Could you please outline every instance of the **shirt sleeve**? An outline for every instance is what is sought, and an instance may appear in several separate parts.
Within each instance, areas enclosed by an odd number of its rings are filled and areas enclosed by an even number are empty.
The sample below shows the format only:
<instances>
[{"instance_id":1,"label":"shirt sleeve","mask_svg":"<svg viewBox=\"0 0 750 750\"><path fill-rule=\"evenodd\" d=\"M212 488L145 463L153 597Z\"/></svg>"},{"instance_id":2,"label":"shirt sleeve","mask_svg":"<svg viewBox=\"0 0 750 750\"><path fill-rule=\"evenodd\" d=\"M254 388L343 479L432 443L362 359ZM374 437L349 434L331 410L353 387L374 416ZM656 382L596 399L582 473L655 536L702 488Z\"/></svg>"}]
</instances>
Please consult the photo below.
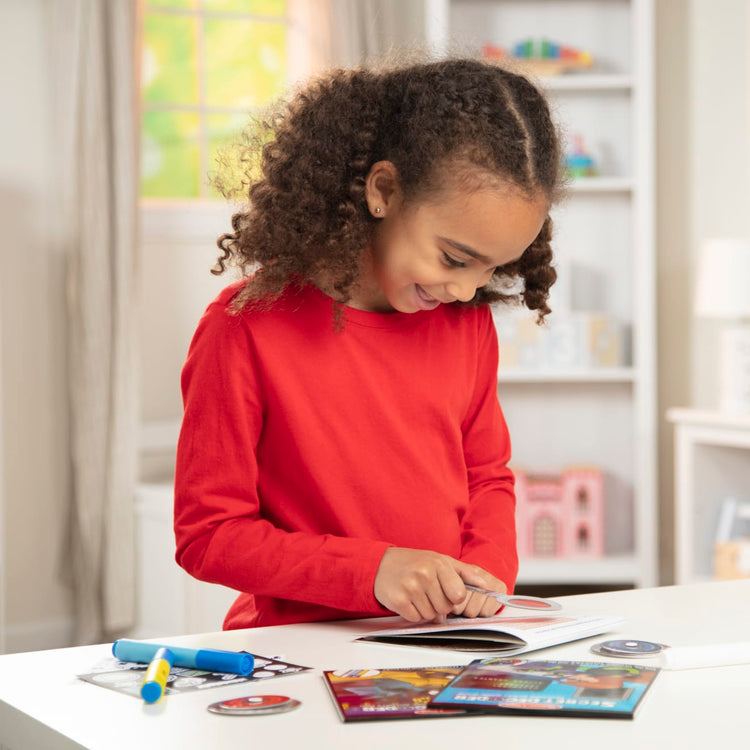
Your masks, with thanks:
<instances>
[{"instance_id":1,"label":"shirt sleeve","mask_svg":"<svg viewBox=\"0 0 750 750\"><path fill-rule=\"evenodd\" d=\"M194 577L249 593L312 603L347 611L385 613L373 595L373 584L379 563L388 546L385 542L279 529L263 517L262 503L257 490L258 469L256 451L263 426L264 401L248 325L241 315L231 315L218 300L203 315L191 345L182 375L184 413L176 460L174 524L177 562Z\"/></svg>"},{"instance_id":2,"label":"shirt sleeve","mask_svg":"<svg viewBox=\"0 0 750 750\"><path fill-rule=\"evenodd\" d=\"M518 561L516 541L514 477L508 465L511 453L509 433L497 396L498 345L496 333L489 308L485 308L479 316L479 327L476 380L472 399L462 426L469 490L469 502L468 509L462 520L461 560L480 566L504 582L509 593L513 591L518 571Z\"/></svg>"}]
</instances>

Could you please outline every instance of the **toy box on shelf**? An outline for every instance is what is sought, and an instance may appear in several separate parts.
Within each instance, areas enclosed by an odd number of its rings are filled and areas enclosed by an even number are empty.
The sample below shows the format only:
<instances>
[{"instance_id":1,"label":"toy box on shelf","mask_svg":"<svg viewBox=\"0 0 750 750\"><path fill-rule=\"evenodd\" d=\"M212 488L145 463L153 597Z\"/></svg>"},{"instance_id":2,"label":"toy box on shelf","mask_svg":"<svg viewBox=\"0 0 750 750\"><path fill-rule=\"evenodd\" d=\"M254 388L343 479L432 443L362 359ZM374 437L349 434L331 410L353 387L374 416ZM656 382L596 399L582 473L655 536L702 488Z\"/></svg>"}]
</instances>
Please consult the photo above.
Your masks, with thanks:
<instances>
[{"instance_id":1,"label":"toy box on shelf","mask_svg":"<svg viewBox=\"0 0 750 750\"><path fill-rule=\"evenodd\" d=\"M556 474L532 474L516 469L516 516L519 557L558 557L562 558L585 557L601 557L604 553L604 479L602 470L594 467L572 467Z\"/></svg>"},{"instance_id":2,"label":"toy box on shelf","mask_svg":"<svg viewBox=\"0 0 750 750\"><path fill-rule=\"evenodd\" d=\"M585 146L583 136L579 134L572 135L572 149L565 155L564 162L566 174L571 178L592 177L598 175L598 169L595 161L592 155L587 150Z\"/></svg>"},{"instance_id":3,"label":"toy box on shelf","mask_svg":"<svg viewBox=\"0 0 750 750\"><path fill-rule=\"evenodd\" d=\"M714 549L714 573L716 578L726 580L750 577L750 502L741 502L735 498L727 498L722 504L720 512Z\"/></svg>"},{"instance_id":4,"label":"toy box on shelf","mask_svg":"<svg viewBox=\"0 0 750 750\"><path fill-rule=\"evenodd\" d=\"M522 311L514 316L503 311L494 318L498 334L500 372L504 373L510 370L530 368L545 370L614 368L626 365L628 360L627 328L611 316L603 313L577 311L556 313L553 320L543 326L537 325L536 319L527 315Z\"/></svg>"}]
</instances>

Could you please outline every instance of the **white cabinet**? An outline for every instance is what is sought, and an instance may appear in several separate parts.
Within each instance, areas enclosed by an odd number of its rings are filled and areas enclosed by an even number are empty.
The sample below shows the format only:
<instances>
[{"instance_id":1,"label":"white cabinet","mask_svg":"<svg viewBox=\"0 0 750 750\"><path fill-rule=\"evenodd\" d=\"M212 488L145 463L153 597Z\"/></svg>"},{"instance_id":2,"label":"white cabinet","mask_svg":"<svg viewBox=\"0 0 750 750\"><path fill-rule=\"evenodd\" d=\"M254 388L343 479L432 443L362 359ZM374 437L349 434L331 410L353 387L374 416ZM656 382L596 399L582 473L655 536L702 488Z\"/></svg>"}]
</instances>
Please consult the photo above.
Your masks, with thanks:
<instances>
[{"instance_id":1,"label":"white cabinet","mask_svg":"<svg viewBox=\"0 0 750 750\"><path fill-rule=\"evenodd\" d=\"M743 503L750 503L750 416L690 409L670 409L667 414L668 419L675 424L675 499L674 514L675 584L683 584L712 579L714 567L714 547L722 506L729 497Z\"/></svg>"},{"instance_id":2,"label":"white cabinet","mask_svg":"<svg viewBox=\"0 0 750 750\"><path fill-rule=\"evenodd\" d=\"M598 175L573 179L567 199L552 212L556 227L554 246L559 277L551 298L552 314L542 336L549 343L569 321L592 315L604 316L620 333L621 355L592 367L590 358L575 356L554 360L537 353L513 366L501 366L498 391L511 431L514 464L527 470L549 472L580 464L598 466L605 471L605 556L594 559L555 559L541 557L521 560L519 584L609 584L645 586L657 584L656 543L656 437L654 201L653 12L652 0L425 0L425 19L428 42L437 50L479 55L485 43L511 50L518 41L547 39L592 54L593 66L586 71L540 78L571 148L573 136L580 136L597 163ZM500 340L506 334L499 325Z\"/></svg>"},{"instance_id":3,"label":"white cabinet","mask_svg":"<svg viewBox=\"0 0 750 750\"><path fill-rule=\"evenodd\" d=\"M175 538L173 528L173 480L171 475L180 426L178 421L148 423L142 426L139 437L142 480L137 484L134 501L137 555L136 585L137 619L129 638L158 638L162 636L217 631L221 629L224 617L238 593L223 586L202 582L189 575L175 562Z\"/></svg>"},{"instance_id":4,"label":"white cabinet","mask_svg":"<svg viewBox=\"0 0 750 750\"><path fill-rule=\"evenodd\" d=\"M219 585L206 583L193 578L178 566L174 558L173 505L173 484L167 481L156 483L142 483L137 486L135 499L136 539L138 549L137 584L138 615L136 624L129 636L137 639L216 631L221 630L224 617L238 593Z\"/></svg>"}]
</instances>

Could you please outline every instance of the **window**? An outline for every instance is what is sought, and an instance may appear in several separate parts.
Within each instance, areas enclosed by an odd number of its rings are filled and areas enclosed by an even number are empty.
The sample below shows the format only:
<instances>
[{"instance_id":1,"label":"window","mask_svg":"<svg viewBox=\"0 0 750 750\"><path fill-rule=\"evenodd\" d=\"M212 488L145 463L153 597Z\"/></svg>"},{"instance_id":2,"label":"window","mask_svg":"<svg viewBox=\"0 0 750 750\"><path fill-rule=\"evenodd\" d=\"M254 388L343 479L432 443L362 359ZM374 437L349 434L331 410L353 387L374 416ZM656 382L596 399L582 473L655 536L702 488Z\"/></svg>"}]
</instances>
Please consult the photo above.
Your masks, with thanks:
<instances>
[{"instance_id":1,"label":"window","mask_svg":"<svg viewBox=\"0 0 750 750\"><path fill-rule=\"evenodd\" d=\"M235 139L251 112L281 93L288 82L288 0L145 0L143 13L142 64L141 199L203 200L217 198L207 179L214 166L217 152Z\"/></svg>"}]
</instances>

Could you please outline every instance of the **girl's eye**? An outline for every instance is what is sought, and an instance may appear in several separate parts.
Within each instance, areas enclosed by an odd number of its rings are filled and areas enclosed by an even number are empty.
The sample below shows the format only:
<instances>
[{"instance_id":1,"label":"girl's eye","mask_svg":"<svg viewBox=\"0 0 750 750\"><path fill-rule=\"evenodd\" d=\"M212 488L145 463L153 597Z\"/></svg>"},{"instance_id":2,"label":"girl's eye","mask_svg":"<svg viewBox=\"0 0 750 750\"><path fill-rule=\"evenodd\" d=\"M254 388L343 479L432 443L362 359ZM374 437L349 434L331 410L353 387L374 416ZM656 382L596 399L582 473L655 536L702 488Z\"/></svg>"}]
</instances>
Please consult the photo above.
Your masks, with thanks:
<instances>
[{"instance_id":1,"label":"girl's eye","mask_svg":"<svg viewBox=\"0 0 750 750\"><path fill-rule=\"evenodd\" d=\"M466 266L466 263L458 260L447 253L443 252L444 262L445 260L446 264L452 267L462 268Z\"/></svg>"}]
</instances>

